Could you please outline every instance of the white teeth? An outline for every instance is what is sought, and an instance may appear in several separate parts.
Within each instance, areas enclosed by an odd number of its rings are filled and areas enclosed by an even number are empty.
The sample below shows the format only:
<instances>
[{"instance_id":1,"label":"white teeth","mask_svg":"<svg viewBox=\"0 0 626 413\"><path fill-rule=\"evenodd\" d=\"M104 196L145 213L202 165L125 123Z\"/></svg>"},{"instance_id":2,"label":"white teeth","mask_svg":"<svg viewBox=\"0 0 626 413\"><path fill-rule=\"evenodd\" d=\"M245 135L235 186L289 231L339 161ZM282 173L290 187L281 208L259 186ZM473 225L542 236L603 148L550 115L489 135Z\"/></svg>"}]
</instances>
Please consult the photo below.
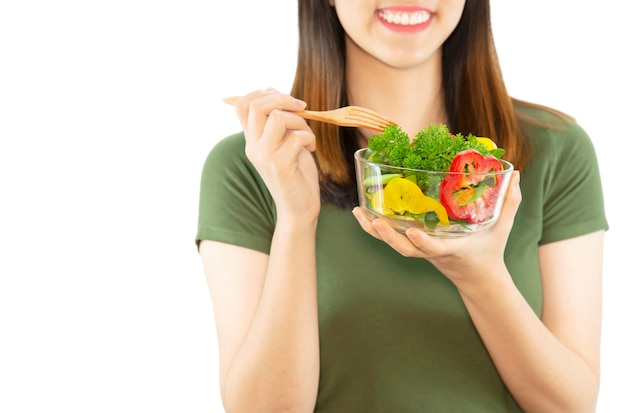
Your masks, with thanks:
<instances>
[{"instance_id":1,"label":"white teeth","mask_svg":"<svg viewBox=\"0 0 626 413\"><path fill-rule=\"evenodd\" d=\"M402 12L395 12L388 10L383 11L379 11L379 16L384 20L390 23L402 25L415 25L423 23L430 19L431 15L428 11Z\"/></svg>"}]
</instances>

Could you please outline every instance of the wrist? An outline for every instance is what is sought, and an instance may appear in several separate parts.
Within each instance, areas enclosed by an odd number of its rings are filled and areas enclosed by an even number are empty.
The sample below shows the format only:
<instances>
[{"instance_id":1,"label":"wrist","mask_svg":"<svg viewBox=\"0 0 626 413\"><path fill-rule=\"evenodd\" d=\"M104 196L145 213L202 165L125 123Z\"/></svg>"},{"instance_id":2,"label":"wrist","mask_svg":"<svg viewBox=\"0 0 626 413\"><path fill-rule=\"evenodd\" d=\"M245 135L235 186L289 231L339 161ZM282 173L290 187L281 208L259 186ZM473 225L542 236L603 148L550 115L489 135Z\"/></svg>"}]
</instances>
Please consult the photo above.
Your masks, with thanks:
<instances>
[{"instance_id":1,"label":"wrist","mask_svg":"<svg viewBox=\"0 0 626 413\"><path fill-rule=\"evenodd\" d=\"M500 295L509 288L516 288L506 266L504 264L491 267L482 270L477 276L465 277L455 280L454 283L461 295L466 299L478 302L490 297L494 297Z\"/></svg>"},{"instance_id":2,"label":"wrist","mask_svg":"<svg viewBox=\"0 0 626 413\"><path fill-rule=\"evenodd\" d=\"M318 215L297 214L293 215L283 214L278 214L276 223L275 234L294 235L303 236L307 234L315 235L316 233L318 221Z\"/></svg>"},{"instance_id":3,"label":"wrist","mask_svg":"<svg viewBox=\"0 0 626 413\"><path fill-rule=\"evenodd\" d=\"M277 207L277 226L279 225L286 228L291 228L301 230L305 230L316 229L317 227L318 220L321 207L319 205L306 209L302 209L295 211L291 209L284 209Z\"/></svg>"}]
</instances>

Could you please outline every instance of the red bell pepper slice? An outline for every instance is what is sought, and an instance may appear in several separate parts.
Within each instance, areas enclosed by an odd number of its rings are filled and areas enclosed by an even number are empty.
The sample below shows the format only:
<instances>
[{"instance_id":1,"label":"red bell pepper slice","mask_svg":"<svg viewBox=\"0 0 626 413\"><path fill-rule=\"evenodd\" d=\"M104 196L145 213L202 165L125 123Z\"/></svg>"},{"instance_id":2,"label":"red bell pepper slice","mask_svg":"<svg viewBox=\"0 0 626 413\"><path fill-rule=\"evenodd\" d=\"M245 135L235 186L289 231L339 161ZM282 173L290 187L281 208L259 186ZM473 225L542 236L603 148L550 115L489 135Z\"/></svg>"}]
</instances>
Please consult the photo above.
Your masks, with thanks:
<instances>
[{"instance_id":1,"label":"red bell pepper slice","mask_svg":"<svg viewBox=\"0 0 626 413\"><path fill-rule=\"evenodd\" d=\"M502 174L488 174L488 172L502 171L502 165L496 157L490 155L484 156L474 149L468 149L457 154L450 165L450 172L462 172L458 174L452 174L443 179L440 188L440 202L446 209L450 219L464 221L471 224L475 224L483 222L492 216L496 205L496 200L502 180Z\"/></svg>"}]
</instances>

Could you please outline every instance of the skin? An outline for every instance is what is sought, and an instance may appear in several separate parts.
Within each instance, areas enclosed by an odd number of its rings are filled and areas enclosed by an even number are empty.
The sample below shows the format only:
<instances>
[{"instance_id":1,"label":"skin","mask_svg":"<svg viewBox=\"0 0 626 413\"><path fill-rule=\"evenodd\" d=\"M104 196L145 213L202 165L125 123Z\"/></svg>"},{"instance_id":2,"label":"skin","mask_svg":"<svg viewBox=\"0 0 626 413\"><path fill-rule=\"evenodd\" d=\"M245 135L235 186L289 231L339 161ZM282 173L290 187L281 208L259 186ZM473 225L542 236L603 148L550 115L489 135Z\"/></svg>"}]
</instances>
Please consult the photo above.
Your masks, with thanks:
<instances>
[{"instance_id":1,"label":"skin","mask_svg":"<svg viewBox=\"0 0 626 413\"><path fill-rule=\"evenodd\" d=\"M247 249L216 242L202 241L200 248L214 309L220 354L220 375L222 400L227 412L306 412L314 409L319 377L319 344L317 312L315 233L320 207L320 201L317 169L310 151L315 150L315 138L307 124L302 118L289 112L303 110L304 103L272 90L254 92L240 99L235 106L246 136L246 152L271 192L276 204L278 218L269 256Z\"/></svg>"},{"instance_id":2,"label":"skin","mask_svg":"<svg viewBox=\"0 0 626 413\"><path fill-rule=\"evenodd\" d=\"M252 92L234 104L246 137L246 153L268 187L276 203L278 221L269 254L212 241L203 241L199 247L214 308L220 356L221 393L226 412L313 412L319 377L319 356L316 283L315 234L320 208L318 176L311 152L315 150L315 137L304 120L292 113L304 109L305 103L271 89ZM603 231L539 247L544 303L542 318L537 318L512 281L502 256L521 197L516 172L507 193L500 220L488 230L463 239L435 239L415 230L401 236L381 220L369 221L358 207L352 211L365 232L389 244L403 256L426 258L456 285L474 323L506 385L526 412L594 412L599 386L599 365ZM374 11L388 2L364 0L334 0L334 4L347 33L347 75L350 103L372 108L396 120L411 136L430 124L446 122L441 83L441 44L454 28L465 2L460 0L429 1L425 6L435 13L429 29L416 34L390 32L381 26ZM363 147L369 132L363 131Z\"/></svg>"},{"instance_id":3,"label":"skin","mask_svg":"<svg viewBox=\"0 0 626 413\"><path fill-rule=\"evenodd\" d=\"M375 12L385 2L349 0L334 1L339 19L347 34L346 42L348 91L351 104L368 107L394 120L411 136L432 123L448 123L444 107L442 83L441 46L457 25L462 13L465 0L443 0L426 6L434 15L427 30L409 34L390 31L381 24ZM371 131L361 130L367 136L372 135Z\"/></svg>"}]
</instances>

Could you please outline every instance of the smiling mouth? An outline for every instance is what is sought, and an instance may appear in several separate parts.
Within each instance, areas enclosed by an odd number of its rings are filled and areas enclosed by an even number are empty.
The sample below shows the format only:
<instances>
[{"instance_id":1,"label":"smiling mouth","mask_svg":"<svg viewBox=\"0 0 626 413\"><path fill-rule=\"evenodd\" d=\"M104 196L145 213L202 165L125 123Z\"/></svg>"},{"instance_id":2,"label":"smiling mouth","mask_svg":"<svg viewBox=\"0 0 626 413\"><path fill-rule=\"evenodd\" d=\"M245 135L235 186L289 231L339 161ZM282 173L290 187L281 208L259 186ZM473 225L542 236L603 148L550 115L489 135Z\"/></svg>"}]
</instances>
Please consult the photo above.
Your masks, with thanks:
<instances>
[{"instance_id":1,"label":"smiling mouth","mask_svg":"<svg viewBox=\"0 0 626 413\"><path fill-rule=\"evenodd\" d=\"M410 26L422 24L429 20L433 16L430 12L423 10L409 12L405 11L380 10L377 15L383 20L391 24L394 24L406 26Z\"/></svg>"}]
</instances>

